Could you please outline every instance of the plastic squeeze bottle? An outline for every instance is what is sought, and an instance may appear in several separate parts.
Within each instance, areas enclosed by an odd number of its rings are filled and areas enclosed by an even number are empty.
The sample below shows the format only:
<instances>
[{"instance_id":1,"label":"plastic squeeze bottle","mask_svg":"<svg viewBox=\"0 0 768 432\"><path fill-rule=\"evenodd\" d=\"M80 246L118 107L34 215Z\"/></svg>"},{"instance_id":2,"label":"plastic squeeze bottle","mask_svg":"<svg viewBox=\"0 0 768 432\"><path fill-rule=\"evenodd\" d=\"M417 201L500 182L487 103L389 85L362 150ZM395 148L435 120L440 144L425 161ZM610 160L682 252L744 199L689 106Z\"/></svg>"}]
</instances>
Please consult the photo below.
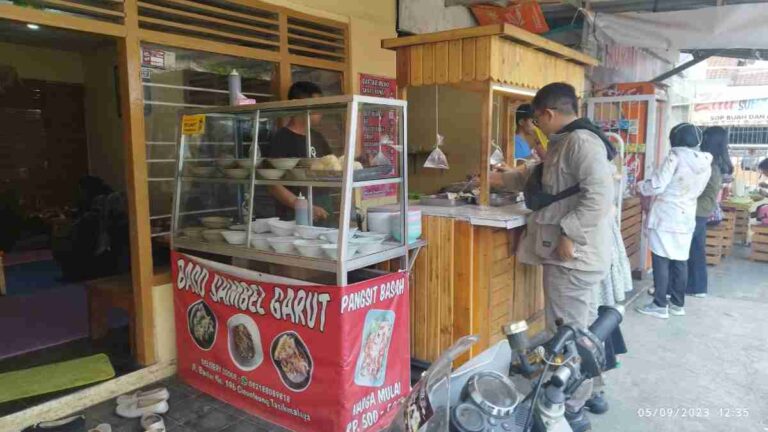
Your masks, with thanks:
<instances>
[{"instance_id":1,"label":"plastic squeeze bottle","mask_svg":"<svg viewBox=\"0 0 768 432\"><path fill-rule=\"evenodd\" d=\"M309 225L309 219L308 202L300 192L294 204L295 216L297 226L298 225Z\"/></svg>"}]
</instances>

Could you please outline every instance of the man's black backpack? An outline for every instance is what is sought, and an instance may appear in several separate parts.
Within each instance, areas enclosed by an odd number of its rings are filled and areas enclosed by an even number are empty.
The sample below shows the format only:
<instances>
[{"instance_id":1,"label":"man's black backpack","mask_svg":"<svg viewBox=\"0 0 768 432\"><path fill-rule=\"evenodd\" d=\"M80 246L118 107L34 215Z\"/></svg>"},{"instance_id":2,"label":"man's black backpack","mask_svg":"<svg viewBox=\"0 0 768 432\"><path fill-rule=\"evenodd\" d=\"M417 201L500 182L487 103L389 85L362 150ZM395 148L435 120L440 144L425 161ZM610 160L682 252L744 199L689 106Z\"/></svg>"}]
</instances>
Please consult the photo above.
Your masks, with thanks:
<instances>
[{"instance_id":1,"label":"man's black backpack","mask_svg":"<svg viewBox=\"0 0 768 432\"><path fill-rule=\"evenodd\" d=\"M580 189L580 184L578 183L556 194L550 194L543 192L542 178L543 176L543 163L535 165L531 174L527 179L523 193L524 193L525 203L527 208L533 211L537 211L556 202L579 193Z\"/></svg>"}]
</instances>

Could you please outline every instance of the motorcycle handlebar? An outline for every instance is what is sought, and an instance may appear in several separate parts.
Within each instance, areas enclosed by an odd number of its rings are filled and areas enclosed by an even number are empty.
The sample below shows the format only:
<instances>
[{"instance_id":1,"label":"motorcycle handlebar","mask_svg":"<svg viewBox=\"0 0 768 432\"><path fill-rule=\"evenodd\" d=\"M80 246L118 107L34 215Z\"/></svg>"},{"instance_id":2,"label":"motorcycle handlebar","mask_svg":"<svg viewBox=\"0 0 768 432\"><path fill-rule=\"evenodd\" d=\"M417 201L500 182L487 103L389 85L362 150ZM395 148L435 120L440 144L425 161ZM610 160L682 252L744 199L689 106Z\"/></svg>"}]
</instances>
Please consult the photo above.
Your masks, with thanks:
<instances>
[{"instance_id":1,"label":"motorcycle handlebar","mask_svg":"<svg viewBox=\"0 0 768 432\"><path fill-rule=\"evenodd\" d=\"M589 331L595 335L599 340L604 342L612 332L616 329L623 319L624 310L623 306L599 306L598 313L599 316L595 322L589 327Z\"/></svg>"}]
</instances>

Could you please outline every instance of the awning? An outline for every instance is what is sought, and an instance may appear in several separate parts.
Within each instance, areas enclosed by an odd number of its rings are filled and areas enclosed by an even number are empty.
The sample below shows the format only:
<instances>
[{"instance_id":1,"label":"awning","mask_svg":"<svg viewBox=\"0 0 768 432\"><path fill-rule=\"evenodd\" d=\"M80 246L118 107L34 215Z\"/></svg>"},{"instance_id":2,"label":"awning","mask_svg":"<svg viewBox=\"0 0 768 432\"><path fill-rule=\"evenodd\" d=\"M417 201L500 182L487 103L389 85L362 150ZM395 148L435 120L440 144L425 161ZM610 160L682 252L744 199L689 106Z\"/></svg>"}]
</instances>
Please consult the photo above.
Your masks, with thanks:
<instances>
[{"instance_id":1,"label":"awning","mask_svg":"<svg viewBox=\"0 0 768 432\"><path fill-rule=\"evenodd\" d=\"M768 7L766 3L749 4L713 7L681 11L653 13L645 13L595 14L595 25L620 44L642 48L678 50L682 51L720 49L768 49Z\"/></svg>"}]
</instances>

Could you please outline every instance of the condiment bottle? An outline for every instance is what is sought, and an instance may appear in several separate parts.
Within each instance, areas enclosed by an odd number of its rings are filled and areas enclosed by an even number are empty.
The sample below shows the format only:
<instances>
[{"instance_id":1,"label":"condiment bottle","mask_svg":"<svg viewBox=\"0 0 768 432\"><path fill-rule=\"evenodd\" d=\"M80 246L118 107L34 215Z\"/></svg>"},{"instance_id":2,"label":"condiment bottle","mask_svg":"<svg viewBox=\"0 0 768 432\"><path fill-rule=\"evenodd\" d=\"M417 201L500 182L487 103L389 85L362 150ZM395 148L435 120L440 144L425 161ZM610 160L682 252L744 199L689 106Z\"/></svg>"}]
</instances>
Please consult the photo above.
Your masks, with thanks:
<instances>
[{"instance_id":1,"label":"condiment bottle","mask_svg":"<svg viewBox=\"0 0 768 432\"><path fill-rule=\"evenodd\" d=\"M296 200L294 204L295 216L297 225L310 225L309 218L308 203L304 196L300 193Z\"/></svg>"}]
</instances>

